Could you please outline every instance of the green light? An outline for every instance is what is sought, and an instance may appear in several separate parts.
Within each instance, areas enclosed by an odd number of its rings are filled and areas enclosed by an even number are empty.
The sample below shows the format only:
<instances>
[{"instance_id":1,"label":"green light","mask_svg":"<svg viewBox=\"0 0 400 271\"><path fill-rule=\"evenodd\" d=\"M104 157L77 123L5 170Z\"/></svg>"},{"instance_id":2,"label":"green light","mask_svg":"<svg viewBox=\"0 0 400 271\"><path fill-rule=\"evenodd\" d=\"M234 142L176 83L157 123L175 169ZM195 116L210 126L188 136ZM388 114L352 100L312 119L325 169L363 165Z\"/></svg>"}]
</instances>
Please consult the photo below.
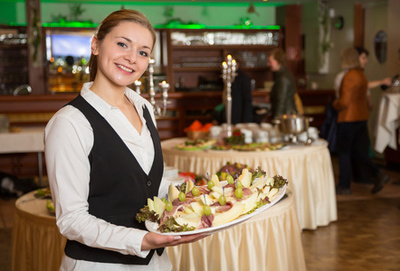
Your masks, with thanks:
<instances>
[{"instance_id":1,"label":"green light","mask_svg":"<svg viewBox=\"0 0 400 271\"><path fill-rule=\"evenodd\" d=\"M79 22L75 21L59 21L61 22L57 22L43 23L43 27L63 27L80 28L96 28L98 24L94 23L90 21Z\"/></svg>"},{"instance_id":2,"label":"green light","mask_svg":"<svg viewBox=\"0 0 400 271\"><path fill-rule=\"evenodd\" d=\"M8 24L11 26L17 26L15 27L22 26L27 26L27 23L17 23L13 22Z\"/></svg>"}]
</instances>

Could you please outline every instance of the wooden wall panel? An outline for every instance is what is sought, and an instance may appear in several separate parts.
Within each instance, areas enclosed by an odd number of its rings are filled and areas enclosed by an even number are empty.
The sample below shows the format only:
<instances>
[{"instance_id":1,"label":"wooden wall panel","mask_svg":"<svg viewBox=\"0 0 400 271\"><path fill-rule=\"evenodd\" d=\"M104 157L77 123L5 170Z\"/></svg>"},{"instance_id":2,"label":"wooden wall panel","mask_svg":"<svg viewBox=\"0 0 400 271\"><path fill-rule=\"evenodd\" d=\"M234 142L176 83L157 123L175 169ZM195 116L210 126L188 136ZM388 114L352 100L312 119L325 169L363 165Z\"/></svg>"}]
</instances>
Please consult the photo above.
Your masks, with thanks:
<instances>
[{"instance_id":1,"label":"wooden wall panel","mask_svg":"<svg viewBox=\"0 0 400 271\"><path fill-rule=\"evenodd\" d=\"M365 21L365 10L362 4L355 4L354 7L354 46L359 46L364 47L364 41Z\"/></svg>"}]
</instances>

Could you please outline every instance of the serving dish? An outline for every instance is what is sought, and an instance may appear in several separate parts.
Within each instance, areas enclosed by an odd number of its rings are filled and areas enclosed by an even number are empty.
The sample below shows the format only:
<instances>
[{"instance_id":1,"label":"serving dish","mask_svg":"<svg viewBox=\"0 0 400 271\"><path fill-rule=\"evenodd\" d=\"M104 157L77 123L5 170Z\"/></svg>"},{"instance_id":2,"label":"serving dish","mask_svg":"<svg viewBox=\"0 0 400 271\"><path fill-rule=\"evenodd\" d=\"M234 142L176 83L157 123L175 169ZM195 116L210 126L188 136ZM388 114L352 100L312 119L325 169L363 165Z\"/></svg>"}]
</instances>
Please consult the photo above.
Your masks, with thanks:
<instances>
[{"instance_id":1,"label":"serving dish","mask_svg":"<svg viewBox=\"0 0 400 271\"><path fill-rule=\"evenodd\" d=\"M243 215L234 220L224 224L218 226L200 229L191 231L177 232L169 232L163 233L157 230L158 226L157 222L152 222L148 220L145 221L145 225L147 230L163 235L175 235L180 236L198 234L202 233L205 234L210 235L220 231L225 230L232 227L244 222L253 217L265 211L266 211L280 201L284 196L286 192L286 184L279 189L272 199L270 203L264 205L257 209L253 212L249 214Z\"/></svg>"}]
</instances>

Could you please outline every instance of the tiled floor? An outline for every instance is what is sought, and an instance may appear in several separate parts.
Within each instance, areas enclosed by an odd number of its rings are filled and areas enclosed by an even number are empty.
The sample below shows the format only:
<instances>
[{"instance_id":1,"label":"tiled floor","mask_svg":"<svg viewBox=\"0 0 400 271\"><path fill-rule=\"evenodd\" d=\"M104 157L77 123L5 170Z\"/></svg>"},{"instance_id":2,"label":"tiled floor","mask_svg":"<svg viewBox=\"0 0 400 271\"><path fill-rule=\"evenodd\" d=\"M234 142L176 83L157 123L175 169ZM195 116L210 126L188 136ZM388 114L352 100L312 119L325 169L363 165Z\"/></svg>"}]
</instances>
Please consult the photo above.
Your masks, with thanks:
<instances>
[{"instance_id":1,"label":"tiled floor","mask_svg":"<svg viewBox=\"0 0 400 271\"><path fill-rule=\"evenodd\" d=\"M316 230L306 230L302 232L302 238L306 263L308 271L351 270L400 270L400 170L394 169L387 169L382 166L382 171L390 175L391 180L376 196L370 193L372 185L352 183L352 195L337 195L338 209L338 220L325 227L320 227ZM15 198L6 199L0 198L0 212L1 216L0 227L0 271L9 271L11 232L13 222L13 217L15 210ZM334 156L332 160L336 180L338 173L337 161Z\"/></svg>"}]
</instances>

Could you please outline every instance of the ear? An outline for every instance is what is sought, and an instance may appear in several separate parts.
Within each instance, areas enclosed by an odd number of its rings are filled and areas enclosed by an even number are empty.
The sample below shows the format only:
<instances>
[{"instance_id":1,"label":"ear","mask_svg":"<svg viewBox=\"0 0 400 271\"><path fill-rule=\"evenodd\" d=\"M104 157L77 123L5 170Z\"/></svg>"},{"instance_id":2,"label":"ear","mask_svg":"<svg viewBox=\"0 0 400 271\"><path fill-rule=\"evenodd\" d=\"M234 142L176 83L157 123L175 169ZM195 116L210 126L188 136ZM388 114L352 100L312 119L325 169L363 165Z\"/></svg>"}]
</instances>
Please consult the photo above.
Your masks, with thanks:
<instances>
[{"instance_id":1,"label":"ear","mask_svg":"<svg viewBox=\"0 0 400 271\"><path fill-rule=\"evenodd\" d=\"M93 55L98 55L99 51L99 42L97 36L93 36L91 43L91 51Z\"/></svg>"}]
</instances>

